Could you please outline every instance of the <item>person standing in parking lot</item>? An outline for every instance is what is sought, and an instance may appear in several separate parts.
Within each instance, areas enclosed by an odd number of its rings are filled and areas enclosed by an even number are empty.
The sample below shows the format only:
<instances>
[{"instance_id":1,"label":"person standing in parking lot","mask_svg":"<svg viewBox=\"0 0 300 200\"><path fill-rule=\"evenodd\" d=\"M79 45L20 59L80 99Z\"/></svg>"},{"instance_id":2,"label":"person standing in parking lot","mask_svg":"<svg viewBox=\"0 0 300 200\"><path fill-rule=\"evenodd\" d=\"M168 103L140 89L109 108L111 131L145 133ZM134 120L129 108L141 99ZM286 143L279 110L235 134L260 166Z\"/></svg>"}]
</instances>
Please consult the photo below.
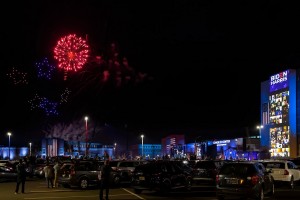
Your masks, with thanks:
<instances>
[{"instance_id":1,"label":"person standing in parking lot","mask_svg":"<svg viewBox=\"0 0 300 200\"><path fill-rule=\"evenodd\" d=\"M58 187L58 175L60 167L59 162L56 162L54 166L53 165L54 173L54 186L52 187Z\"/></svg>"},{"instance_id":2,"label":"person standing in parking lot","mask_svg":"<svg viewBox=\"0 0 300 200\"><path fill-rule=\"evenodd\" d=\"M99 199L102 200L103 200L103 191L105 188L106 196L106 200L108 200L109 192L109 186L110 178L111 168L109 164L109 160L105 160L104 163L104 164L101 168L99 172L99 176L98 177L101 182L100 185Z\"/></svg>"},{"instance_id":3,"label":"person standing in parking lot","mask_svg":"<svg viewBox=\"0 0 300 200\"><path fill-rule=\"evenodd\" d=\"M22 188L21 191L24 195L25 191L25 187L26 175L25 164L21 158L19 161L19 163L16 168L17 170L17 181L16 185L15 194L18 194L20 184L22 184Z\"/></svg>"},{"instance_id":4,"label":"person standing in parking lot","mask_svg":"<svg viewBox=\"0 0 300 200\"><path fill-rule=\"evenodd\" d=\"M50 188L50 184L52 189L53 187L53 182L54 172L53 167L50 166L48 162L44 168L43 168L45 176L47 183L48 188Z\"/></svg>"}]
</instances>

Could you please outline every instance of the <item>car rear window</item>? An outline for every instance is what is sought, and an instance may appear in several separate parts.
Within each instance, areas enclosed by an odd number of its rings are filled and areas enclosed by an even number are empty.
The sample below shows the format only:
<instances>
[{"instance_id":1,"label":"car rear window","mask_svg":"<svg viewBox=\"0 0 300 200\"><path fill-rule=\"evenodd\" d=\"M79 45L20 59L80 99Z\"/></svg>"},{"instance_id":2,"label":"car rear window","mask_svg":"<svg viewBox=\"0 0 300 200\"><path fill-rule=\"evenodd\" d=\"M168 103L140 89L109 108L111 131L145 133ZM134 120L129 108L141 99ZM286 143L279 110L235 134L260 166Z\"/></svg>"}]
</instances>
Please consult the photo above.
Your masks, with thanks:
<instances>
[{"instance_id":1,"label":"car rear window","mask_svg":"<svg viewBox=\"0 0 300 200\"><path fill-rule=\"evenodd\" d=\"M255 166L251 164L239 163L237 164L229 164L223 165L221 169L220 170L220 174L226 175L230 175L232 174L240 176L246 175L250 175L256 172Z\"/></svg>"},{"instance_id":2,"label":"car rear window","mask_svg":"<svg viewBox=\"0 0 300 200\"><path fill-rule=\"evenodd\" d=\"M267 168L275 168L284 169L285 167L285 163L281 162L266 162L268 163L263 163L266 169Z\"/></svg>"},{"instance_id":3,"label":"car rear window","mask_svg":"<svg viewBox=\"0 0 300 200\"><path fill-rule=\"evenodd\" d=\"M210 161L200 161L195 164L195 168L208 169L214 169L218 166L214 163L216 162Z\"/></svg>"}]
</instances>

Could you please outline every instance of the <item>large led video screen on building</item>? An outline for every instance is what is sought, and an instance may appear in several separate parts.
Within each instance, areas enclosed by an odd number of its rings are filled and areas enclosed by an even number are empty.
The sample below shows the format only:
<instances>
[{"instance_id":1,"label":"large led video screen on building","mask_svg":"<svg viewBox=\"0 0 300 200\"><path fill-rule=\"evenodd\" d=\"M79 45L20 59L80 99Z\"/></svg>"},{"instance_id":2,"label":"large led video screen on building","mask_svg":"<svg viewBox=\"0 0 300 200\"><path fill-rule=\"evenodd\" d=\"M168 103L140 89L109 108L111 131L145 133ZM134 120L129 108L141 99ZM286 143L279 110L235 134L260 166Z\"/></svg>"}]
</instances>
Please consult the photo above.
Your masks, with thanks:
<instances>
[{"instance_id":1,"label":"large led video screen on building","mask_svg":"<svg viewBox=\"0 0 300 200\"><path fill-rule=\"evenodd\" d=\"M288 118L289 104L289 91L287 90L280 92L269 95L269 107L270 105L269 111L269 115L270 119L269 120L271 124L287 124L289 120Z\"/></svg>"},{"instance_id":2,"label":"large led video screen on building","mask_svg":"<svg viewBox=\"0 0 300 200\"><path fill-rule=\"evenodd\" d=\"M274 128L270 128L271 150L270 148L271 157L289 157L290 155L290 127L288 126L281 126Z\"/></svg>"}]
</instances>

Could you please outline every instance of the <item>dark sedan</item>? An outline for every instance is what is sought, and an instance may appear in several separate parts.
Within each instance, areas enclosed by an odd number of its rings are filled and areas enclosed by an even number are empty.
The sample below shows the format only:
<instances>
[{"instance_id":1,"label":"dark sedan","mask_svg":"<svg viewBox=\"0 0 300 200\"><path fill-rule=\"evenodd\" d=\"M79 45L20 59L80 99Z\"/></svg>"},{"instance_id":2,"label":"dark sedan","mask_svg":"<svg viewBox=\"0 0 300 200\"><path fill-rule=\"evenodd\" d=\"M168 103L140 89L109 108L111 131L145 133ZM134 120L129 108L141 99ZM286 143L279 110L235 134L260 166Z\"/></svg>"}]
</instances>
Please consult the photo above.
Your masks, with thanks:
<instances>
[{"instance_id":1,"label":"dark sedan","mask_svg":"<svg viewBox=\"0 0 300 200\"><path fill-rule=\"evenodd\" d=\"M17 173L13 168L6 166L0 166L0 182L9 181L15 181L17 177Z\"/></svg>"},{"instance_id":2,"label":"dark sedan","mask_svg":"<svg viewBox=\"0 0 300 200\"><path fill-rule=\"evenodd\" d=\"M222 200L226 197L230 197L251 198L259 200L263 200L265 195L272 196L274 195L274 180L269 171L266 170L262 163L258 162L233 162L231 163L227 163L222 166L216 177L216 183L217 188L216 192L218 199L222 199Z\"/></svg>"},{"instance_id":3,"label":"dark sedan","mask_svg":"<svg viewBox=\"0 0 300 200\"><path fill-rule=\"evenodd\" d=\"M135 193L139 194L144 190L157 191L166 193L172 190L178 189L182 189L190 190L191 188L192 179L188 171L186 171L182 168L178 166L175 162L169 161L158 161L154 162L151 162L137 166L136 167L133 173L132 186L134 189Z\"/></svg>"}]
</instances>

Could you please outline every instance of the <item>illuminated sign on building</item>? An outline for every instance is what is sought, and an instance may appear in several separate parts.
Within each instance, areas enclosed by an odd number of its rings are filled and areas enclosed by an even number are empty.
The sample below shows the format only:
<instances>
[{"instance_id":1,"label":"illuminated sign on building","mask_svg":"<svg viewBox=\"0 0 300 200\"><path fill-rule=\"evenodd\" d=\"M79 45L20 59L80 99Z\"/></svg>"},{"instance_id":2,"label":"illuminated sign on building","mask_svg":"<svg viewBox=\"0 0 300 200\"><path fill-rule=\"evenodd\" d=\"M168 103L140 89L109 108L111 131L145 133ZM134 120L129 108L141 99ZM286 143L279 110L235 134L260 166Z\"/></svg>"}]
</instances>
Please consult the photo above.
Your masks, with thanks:
<instances>
[{"instance_id":1,"label":"illuminated sign on building","mask_svg":"<svg viewBox=\"0 0 300 200\"><path fill-rule=\"evenodd\" d=\"M229 141L231 140L221 140L219 141L213 141L212 143L217 145L218 146L223 146L231 142Z\"/></svg>"},{"instance_id":2,"label":"illuminated sign on building","mask_svg":"<svg viewBox=\"0 0 300 200\"><path fill-rule=\"evenodd\" d=\"M280 73L273 75L270 77L270 92L273 92L278 90L283 89L288 87L288 75L289 71L287 70L285 71L284 71Z\"/></svg>"}]
</instances>

